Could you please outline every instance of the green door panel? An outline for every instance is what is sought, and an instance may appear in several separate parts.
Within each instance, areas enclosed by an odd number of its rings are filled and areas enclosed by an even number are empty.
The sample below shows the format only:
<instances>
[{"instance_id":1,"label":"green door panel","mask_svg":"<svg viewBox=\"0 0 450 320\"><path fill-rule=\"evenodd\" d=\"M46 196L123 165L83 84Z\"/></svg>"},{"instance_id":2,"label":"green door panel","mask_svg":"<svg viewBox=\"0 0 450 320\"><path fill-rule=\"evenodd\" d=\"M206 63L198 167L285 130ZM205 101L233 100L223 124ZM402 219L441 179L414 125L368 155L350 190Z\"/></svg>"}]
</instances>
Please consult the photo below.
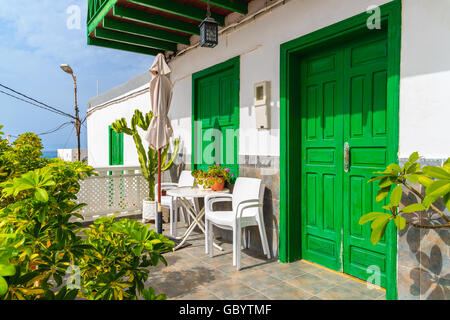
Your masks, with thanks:
<instances>
[{"instance_id":1,"label":"green door panel","mask_svg":"<svg viewBox=\"0 0 450 320\"><path fill-rule=\"evenodd\" d=\"M194 75L193 80L193 88L194 120L202 123L201 126L194 129L193 141L194 151L194 167L205 170L210 165L216 163L229 167L232 173L237 177L239 172L238 161L238 149L239 138L238 134L239 124L239 59L233 59L222 64L218 65Z\"/></svg>"},{"instance_id":2,"label":"green door panel","mask_svg":"<svg viewBox=\"0 0 450 320\"><path fill-rule=\"evenodd\" d=\"M344 181L343 250L343 266L344 272L365 280L377 269L380 271L381 286L386 287L387 249L385 236L376 246L371 245L370 238L371 231L369 223L361 227L358 222L361 216L371 211L383 211L382 206L386 203L379 203L375 202L376 190L376 184L367 184L368 180L374 176L373 172L383 169L388 163L388 153L389 145L388 141L387 108L387 70L388 66L387 53L387 35L383 32L376 32L375 35L348 44L344 51L345 58L344 63L344 125L344 142L348 142L350 147L350 161L349 172L344 174Z\"/></svg>"},{"instance_id":3,"label":"green door panel","mask_svg":"<svg viewBox=\"0 0 450 320\"><path fill-rule=\"evenodd\" d=\"M123 133L118 134L113 130L111 126L109 126L109 165L123 165Z\"/></svg>"},{"instance_id":4,"label":"green door panel","mask_svg":"<svg viewBox=\"0 0 450 320\"><path fill-rule=\"evenodd\" d=\"M301 68L302 126L302 143L301 154L303 166L301 175L302 187L301 198L303 231L302 236L302 255L305 259L313 261L335 270L340 270L342 263L340 258L342 219L342 197L337 196L342 187L342 161L338 161L342 156L342 148L339 147L343 137L342 104L342 71L339 67L343 58L340 50L331 50L326 53L303 58Z\"/></svg>"},{"instance_id":5,"label":"green door panel","mask_svg":"<svg viewBox=\"0 0 450 320\"><path fill-rule=\"evenodd\" d=\"M366 183L373 176L373 172L383 168L387 165L389 148L388 140L390 129L388 125L387 94L387 39L386 34L383 30L369 33L363 37L341 44L324 48L300 57L301 101L301 189L299 189L301 200L302 240L302 254L303 258L366 280L376 270L380 271L381 286L386 286L387 255L387 244L385 238L375 247L370 242L370 224L360 226L358 222L362 214L381 209L384 203L375 203L376 185ZM349 168L347 173L344 169L344 145L347 141L349 145Z\"/></svg>"}]
</instances>

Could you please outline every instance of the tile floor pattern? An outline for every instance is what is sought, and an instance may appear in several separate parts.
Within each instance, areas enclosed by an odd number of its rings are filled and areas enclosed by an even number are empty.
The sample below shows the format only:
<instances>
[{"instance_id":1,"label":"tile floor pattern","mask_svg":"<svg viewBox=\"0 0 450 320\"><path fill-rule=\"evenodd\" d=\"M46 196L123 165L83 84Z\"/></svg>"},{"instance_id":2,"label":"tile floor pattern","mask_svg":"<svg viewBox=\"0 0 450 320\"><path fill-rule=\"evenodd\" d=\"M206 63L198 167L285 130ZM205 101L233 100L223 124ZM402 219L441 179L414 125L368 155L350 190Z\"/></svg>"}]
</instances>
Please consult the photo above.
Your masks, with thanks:
<instances>
[{"instance_id":1,"label":"tile floor pattern","mask_svg":"<svg viewBox=\"0 0 450 320\"><path fill-rule=\"evenodd\" d=\"M253 251L243 250L241 255L242 271L237 271L232 265L232 243L221 242L219 238L216 242L223 247L224 251L215 250L215 256L211 258L205 254L203 234L196 233L187 240L191 245L174 252L167 253L165 257L169 263L167 267L162 264L155 268L151 268L150 276L147 284L155 289L157 293L165 293L169 299L204 300L216 300L220 299L231 300L267 300L271 299L282 300L297 300L320 299L343 300L385 300L385 291L378 289L369 289L365 283L343 276L304 261L299 261L288 264L280 263L274 259L270 260ZM180 228L178 235L184 231ZM167 225L164 230L169 230Z\"/></svg>"}]
</instances>

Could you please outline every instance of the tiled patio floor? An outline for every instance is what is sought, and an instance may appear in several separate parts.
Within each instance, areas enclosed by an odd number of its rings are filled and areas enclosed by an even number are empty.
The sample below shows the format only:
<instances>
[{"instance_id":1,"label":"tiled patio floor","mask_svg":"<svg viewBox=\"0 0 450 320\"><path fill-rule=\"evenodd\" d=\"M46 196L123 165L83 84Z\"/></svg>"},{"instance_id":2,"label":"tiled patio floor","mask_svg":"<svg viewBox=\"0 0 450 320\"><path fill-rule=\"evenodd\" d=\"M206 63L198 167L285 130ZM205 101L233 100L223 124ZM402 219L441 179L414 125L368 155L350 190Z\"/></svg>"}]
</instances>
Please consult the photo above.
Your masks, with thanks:
<instances>
[{"instance_id":1,"label":"tiled patio floor","mask_svg":"<svg viewBox=\"0 0 450 320\"><path fill-rule=\"evenodd\" d=\"M328 299L339 300L385 300L385 291L378 289L369 289L366 284L361 281L341 275L310 263L302 261L286 264L273 260L267 260L259 254L249 250L243 250L241 257L243 266L241 271L237 271L232 265L232 244L215 240L220 245L226 250L222 251L216 250L213 259L204 253L204 234L196 234L189 239L190 246L165 255L168 262L168 267L161 264L156 269L152 267L148 285L152 286L159 293L165 293L169 299L215 300L219 299L234 300L238 299L251 300L265 300L269 299L286 300ZM167 225L164 230L169 230ZM180 235L184 230L179 230Z\"/></svg>"}]
</instances>

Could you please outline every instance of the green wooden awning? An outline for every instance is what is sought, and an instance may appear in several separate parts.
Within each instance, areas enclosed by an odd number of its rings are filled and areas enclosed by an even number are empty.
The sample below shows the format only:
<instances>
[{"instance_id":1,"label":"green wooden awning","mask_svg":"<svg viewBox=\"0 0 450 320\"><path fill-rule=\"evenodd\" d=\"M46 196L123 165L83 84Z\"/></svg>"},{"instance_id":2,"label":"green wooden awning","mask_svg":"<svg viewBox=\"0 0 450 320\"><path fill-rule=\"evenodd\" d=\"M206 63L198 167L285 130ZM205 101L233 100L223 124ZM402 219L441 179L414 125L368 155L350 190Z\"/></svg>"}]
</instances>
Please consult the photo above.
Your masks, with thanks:
<instances>
[{"instance_id":1,"label":"green wooden awning","mask_svg":"<svg viewBox=\"0 0 450 320\"><path fill-rule=\"evenodd\" d=\"M190 45L189 38L193 35L199 35L199 24L206 17L207 5L208 0L88 0L87 29L87 45L92 45L150 55L155 55L160 52L170 51L176 52L178 44ZM227 15L233 12L244 14L248 13L248 0L210 0L212 17L223 27Z\"/></svg>"}]
</instances>

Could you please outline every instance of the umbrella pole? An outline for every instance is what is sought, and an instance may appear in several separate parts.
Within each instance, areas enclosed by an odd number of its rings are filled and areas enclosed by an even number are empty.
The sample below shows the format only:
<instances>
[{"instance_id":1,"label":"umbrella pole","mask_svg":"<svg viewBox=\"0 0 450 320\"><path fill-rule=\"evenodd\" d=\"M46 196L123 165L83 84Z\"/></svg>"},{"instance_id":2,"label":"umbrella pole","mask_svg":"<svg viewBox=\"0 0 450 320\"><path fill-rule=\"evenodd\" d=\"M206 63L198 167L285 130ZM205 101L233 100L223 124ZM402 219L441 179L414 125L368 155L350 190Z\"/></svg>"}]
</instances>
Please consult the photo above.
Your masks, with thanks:
<instances>
[{"instance_id":1,"label":"umbrella pole","mask_svg":"<svg viewBox=\"0 0 450 320\"><path fill-rule=\"evenodd\" d=\"M158 191L157 189L158 195L157 215L157 232L162 235L162 215L161 196L161 149L159 149L158 152Z\"/></svg>"}]
</instances>

